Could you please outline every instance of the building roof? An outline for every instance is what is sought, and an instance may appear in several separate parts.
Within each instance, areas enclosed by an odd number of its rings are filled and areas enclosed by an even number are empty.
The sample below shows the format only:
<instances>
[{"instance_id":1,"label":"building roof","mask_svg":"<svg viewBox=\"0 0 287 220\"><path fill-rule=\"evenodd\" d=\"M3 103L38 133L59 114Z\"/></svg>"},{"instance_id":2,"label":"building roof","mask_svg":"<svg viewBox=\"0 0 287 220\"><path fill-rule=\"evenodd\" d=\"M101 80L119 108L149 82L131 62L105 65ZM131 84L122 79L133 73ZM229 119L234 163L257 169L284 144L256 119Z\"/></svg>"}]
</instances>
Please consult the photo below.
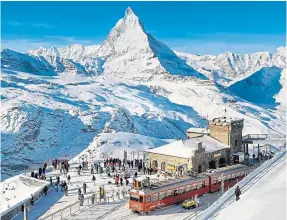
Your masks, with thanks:
<instances>
[{"instance_id":1,"label":"building roof","mask_svg":"<svg viewBox=\"0 0 287 220\"><path fill-rule=\"evenodd\" d=\"M190 128L186 131L189 132L194 133L209 134L209 129L203 128L197 128L193 127L191 128Z\"/></svg>"},{"instance_id":2,"label":"building roof","mask_svg":"<svg viewBox=\"0 0 287 220\"><path fill-rule=\"evenodd\" d=\"M202 142L202 146L205 147L205 151L208 152L213 152L227 148L229 148L229 146L207 135L201 135L203 136L188 139L186 140L181 140L173 142L164 146L152 149L148 149L147 152L160 154L167 155L184 158L189 158L193 155L194 151L194 150L198 149L198 142Z\"/></svg>"},{"instance_id":3,"label":"building roof","mask_svg":"<svg viewBox=\"0 0 287 220\"><path fill-rule=\"evenodd\" d=\"M240 118L224 117L217 117L219 118L215 118L211 120L213 123L230 123L243 121L244 120Z\"/></svg>"}]
</instances>

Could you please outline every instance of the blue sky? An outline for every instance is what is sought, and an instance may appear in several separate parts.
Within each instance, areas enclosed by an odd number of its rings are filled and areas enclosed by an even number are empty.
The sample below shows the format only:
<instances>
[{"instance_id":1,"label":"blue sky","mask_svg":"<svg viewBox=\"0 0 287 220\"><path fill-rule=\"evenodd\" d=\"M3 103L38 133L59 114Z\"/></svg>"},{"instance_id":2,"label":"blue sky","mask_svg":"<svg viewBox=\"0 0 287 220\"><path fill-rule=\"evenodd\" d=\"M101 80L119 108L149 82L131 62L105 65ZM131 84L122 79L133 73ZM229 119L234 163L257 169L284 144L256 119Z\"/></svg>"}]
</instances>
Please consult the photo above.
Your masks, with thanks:
<instances>
[{"instance_id":1,"label":"blue sky","mask_svg":"<svg viewBox=\"0 0 287 220\"><path fill-rule=\"evenodd\" d=\"M36 49L41 45L45 47L55 46L59 47L70 44L78 43L86 45L102 43L115 23L124 16L125 10L129 5L140 18L146 30L156 38L175 50L185 52L204 54L218 54L227 51L239 53L249 53L261 51L275 51L277 47L285 45L286 23L286 2L280 2L2 2L2 47L24 52L30 49Z\"/></svg>"}]
</instances>

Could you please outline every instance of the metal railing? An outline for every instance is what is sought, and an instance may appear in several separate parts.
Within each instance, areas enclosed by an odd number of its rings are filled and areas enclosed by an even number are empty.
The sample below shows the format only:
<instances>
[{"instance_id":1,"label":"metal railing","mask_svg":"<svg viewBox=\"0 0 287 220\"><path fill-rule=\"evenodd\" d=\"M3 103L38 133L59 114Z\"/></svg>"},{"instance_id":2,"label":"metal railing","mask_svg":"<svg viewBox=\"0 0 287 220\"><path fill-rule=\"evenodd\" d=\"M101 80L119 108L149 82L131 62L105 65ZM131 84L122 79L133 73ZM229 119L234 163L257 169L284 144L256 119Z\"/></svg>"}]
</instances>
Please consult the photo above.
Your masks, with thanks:
<instances>
[{"instance_id":1,"label":"metal railing","mask_svg":"<svg viewBox=\"0 0 287 220\"><path fill-rule=\"evenodd\" d=\"M66 218L80 211L81 210L86 208L92 205L100 202L100 200L98 196L100 194L96 194L94 203L92 203L92 196L86 197L83 202L83 204L81 207L80 202L81 201L77 201L61 209L43 217L39 218L39 220L61 220Z\"/></svg>"},{"instance_id":2,"label":"metal railing","mask_svg":"<svg viewBox=\"0 0 287 220\"><path fill-rule=\"evenodd\" d=\"M4 220L8 219L7 220L11 219L17 215L22 212L22 205L27 206L25 207L30 207L31 205L31 198L27 198L19 202L12 207L5 211L1 213L1 219ZM42 182L44 183L43 186L34 193L32 194L34 199L34 202L40 199L44 194L43 190L45 186L47 186L49 190L50 189L50 185L48 182L45 184L43 180Z\"/></svg>"},{"instance_id":3,"label":"metal railing","mask_svg":"<svg viewBox=\"0 0 287 220\"><path fill-rule=\"evenodd\" d=\"M45 216L44 216L38 219L41 220L62 220L81 211L82 210L88 208L93 205L95 204L99 204L101 201L99 192L95 193L95 199L93 204L92 201L92 196L86 197L83 202L82 206L80 205L80 201L77 201L63 208ZM117 190L119 191L113 190L107 190L106 189L104 198L102 200L105 202L111 202L115 201L116 198L120 199L120 197L124 198L124 196L128 195L128 193L131 188L130 186L125 186L123 190Z\"/></svg>"},{"instance_id":4,"label":"metal railing","mask_svg":"<svg viewBox=\"0 0 287 220\"><path fill-rule=\"evenodd\" d=\"M244 136L241 138L244 140L256 139L254 140L286 140L286 135L280 134L249 134Z\"/></svg>"}]
</instances>

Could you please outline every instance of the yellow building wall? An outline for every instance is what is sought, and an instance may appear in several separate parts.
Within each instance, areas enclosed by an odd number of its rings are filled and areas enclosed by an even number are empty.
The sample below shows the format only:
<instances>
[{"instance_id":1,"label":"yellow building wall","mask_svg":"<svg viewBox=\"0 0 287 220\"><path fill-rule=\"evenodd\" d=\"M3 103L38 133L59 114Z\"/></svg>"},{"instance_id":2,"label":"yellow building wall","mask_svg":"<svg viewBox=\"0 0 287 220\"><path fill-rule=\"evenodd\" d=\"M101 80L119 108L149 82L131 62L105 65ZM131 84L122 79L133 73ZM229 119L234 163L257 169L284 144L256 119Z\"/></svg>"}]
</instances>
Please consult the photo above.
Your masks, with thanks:
<instances>
[{"instance_id":1,"label":"yellow building wall","mask_svg":"<svg viewBox=\"0 0 287 220\"><path fill-rule=\"evenodd\" d=\"M166 164L166 170L171 171L176 171L172 169L173 165L175 167L183 164L187 164L188 169L192 169L192 166L191 159L184 158L171 156L170 155L166 155L151 153L148 152L149 162L148 166L150 169L153 165L153 161L156 160L158 163L158 170L161 170L161 166L162 162L165 162Z\"/></svg>"}]
</instances>

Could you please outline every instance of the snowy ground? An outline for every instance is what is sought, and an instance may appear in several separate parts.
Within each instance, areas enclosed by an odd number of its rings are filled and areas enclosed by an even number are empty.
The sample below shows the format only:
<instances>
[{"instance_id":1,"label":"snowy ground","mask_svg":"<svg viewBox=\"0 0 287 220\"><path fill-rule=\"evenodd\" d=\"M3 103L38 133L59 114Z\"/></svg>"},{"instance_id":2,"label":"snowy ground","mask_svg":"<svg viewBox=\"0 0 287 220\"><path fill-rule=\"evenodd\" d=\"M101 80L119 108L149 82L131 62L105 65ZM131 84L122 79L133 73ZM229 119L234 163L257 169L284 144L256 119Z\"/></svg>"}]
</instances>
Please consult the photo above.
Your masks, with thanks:
<instances>
[{"instance_id":1,"label":"snowy ground","mask_svg":"<svg viewBox=\"0 0 287 220\"><path fill-rule=\"evenodd\" d=\"M252 172L245 178L228 191L215 203L208 209L198 217L198 220L215 219L225 220L230 219L240 220L243 219L271 219L276 217L276 219L286 219L286 176L286 149L281 149L272 159L265 162L259 167ZM234 193L235 187L239 185L242 192L241 199L236 202Z\"/></svg>"},{"instance_id":2,"label":"snowy ground","mask_svg":"<svg viewBox=\"0 0 287 220\"><path fill-rule=\"evenodd\" d=\"M27 198L32 194L33 194L38 191L41 187L42 186L39 186L29 185L20 180L20 179L19 175L14 177L6 180L0 183L1 191L1 196L0 194L1 199L0 206L1 213L12 207L23 200L23 198Z\"/></svg>"},{"instance_id":3,"label":"snowy ground","mask_svg":"<svg viewBox=\"0 0 287 220\"><path fill-rule=\"evenodd\" d=\"M220 211L219 214L213 219L222 220L227 220L231 219L236 220L241 220L256 219L265 220L276 219L280 220L286 219L286 178L286 156L280 163L275 166L264 176L259 180L245 192L242 195L238 202L234 202Z\"/></svg>"}]
</instances>

